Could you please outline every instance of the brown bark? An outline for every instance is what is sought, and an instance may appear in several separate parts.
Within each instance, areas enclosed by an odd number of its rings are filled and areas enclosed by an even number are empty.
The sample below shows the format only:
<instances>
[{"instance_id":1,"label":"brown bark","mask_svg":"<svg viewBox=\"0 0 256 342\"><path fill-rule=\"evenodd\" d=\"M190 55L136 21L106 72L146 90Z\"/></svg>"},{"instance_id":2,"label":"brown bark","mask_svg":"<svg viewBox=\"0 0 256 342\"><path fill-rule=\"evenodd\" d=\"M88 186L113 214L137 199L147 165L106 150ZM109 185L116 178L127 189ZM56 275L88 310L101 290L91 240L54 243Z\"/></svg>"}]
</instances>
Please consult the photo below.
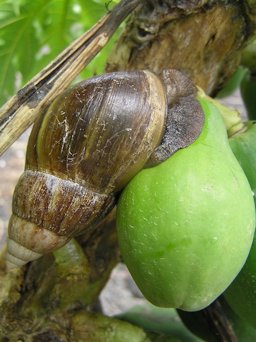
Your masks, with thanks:
<instances>
[{"instance_id":1,"label":"brown bark","mask_svg":"<svg viewBox=\"0 0 256 342\"><path fill-rule=\"evenodd\" d=\"M107 71L120 70L149 69L159 74L164 69L172 68L183 70L192 80L209 94L215 94L236 69L240 62L241 52L249 38L253 34L255 24L253 15L253 9L244 1L179 1L177 6L175 1L155 1L157 4L154 9L151 1L134 13L118 42L109 60Z\"/></svg>"}]
</instances>

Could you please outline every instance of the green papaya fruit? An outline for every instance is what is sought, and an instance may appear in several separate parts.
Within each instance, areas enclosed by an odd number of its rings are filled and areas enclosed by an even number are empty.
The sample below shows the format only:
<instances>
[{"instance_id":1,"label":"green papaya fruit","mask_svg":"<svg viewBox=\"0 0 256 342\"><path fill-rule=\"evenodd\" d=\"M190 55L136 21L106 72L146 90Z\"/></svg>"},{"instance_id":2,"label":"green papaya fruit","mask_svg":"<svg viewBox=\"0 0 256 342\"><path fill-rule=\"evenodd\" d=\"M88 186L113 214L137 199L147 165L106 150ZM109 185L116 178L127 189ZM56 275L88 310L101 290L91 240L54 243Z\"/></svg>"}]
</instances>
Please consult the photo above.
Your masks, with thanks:
<instances>
[{"instance_id":1,"label":"green papaya fruit","mask_svg":"<svg viewBox=\"0 0 256 342\"><path fill-rule=\"evenodd\" d=\"M231 77L224 85L217 95L218 98L223 98L229 96L237 89L238 89L243 78L247 71L247 68L244 67L240 65Z\"/></svg>"},{"instance_id":2,"label":"green papaya fruit","mask_svg":"<svg viewBox=\"0 0 256 342\"><path fill-rule=\"evenodd\" d=\"M256 328L256 236L254 236L253 244L246 262L241 271L231 285L225 292L225 297L229 304L236 313L251 324ZM256 124L249 122L247 131L246 131L232 137L229 140L232 150L243 169L250 183L254 195L256 195Z\"/></svg>"},{"instance_id":3,"label":"green papaya fruit","mask_svg":"<svg viewBox=\"0 0 256 342\"><path fill-rule=\"evenodd\" d=\"M241 82L240 87L241 96L242 98L247 111L248 118L251 120L255 120L256 118L256 95L255 97L256 91L256 76L252 74L248 71L243 78Z\"/></svg>"},{"instance_id":4,"label":"green papaya fruit","mask_svg":"<svg viewBox=\"0 0 256 342\"><path fill-rule=\"evenodd\" d=\"M247 180L240 166L229 147L225 126L217 108L202 95L199 99L205 115L205 121L201 134L195 142L187 147L178 151L168 159L157 166L140 171L130 182L121 194L117 208L117 227L121 253L132 276L145 297L156 306L180 308L189 311L199 310L207 306L226 289L241 269L247 257L252 242L255 225L255 211L252 193Z\"/></svg>"},{"instance_id":5,"label":"green papaya fruit","mask_svg":"<svg viewBox=\"0 0 256 342\"><path fill-rule=\"evenodd\" d=\"M233 336L236 338L236 341L245 342L249 342L256 341L256 330L249 324L244 320L239 317L229 306L223 299L220 301L221 305L221 313L219 310L220 322L221 328L225 334ZM181 310L177 310L180 318L189 330L196 335L205 341L210 342L219 342L220 338L219 334L214 330L204 309L196 312L186 312ZM216 319L216 315L214 318Z\"/></svg>"}]
</instances>

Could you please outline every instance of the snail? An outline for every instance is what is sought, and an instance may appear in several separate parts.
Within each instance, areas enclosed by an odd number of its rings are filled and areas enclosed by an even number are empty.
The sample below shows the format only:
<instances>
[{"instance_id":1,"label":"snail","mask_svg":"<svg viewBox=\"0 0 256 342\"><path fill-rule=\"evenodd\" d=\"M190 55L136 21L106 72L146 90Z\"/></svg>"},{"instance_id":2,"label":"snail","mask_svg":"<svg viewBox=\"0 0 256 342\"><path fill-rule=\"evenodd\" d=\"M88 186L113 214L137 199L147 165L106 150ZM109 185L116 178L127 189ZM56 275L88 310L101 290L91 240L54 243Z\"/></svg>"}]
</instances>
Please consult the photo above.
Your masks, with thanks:
<instances>
[{"instance_id":1,"label":"snail","mask_svg":"<svg viewBox=\"0 0 256 342\"><path fill-rule=\"evenodd\" d=\"M165 159L176 150L191 143L200 133L203 121L203 114L195 97L196 89L186 76L175 70L167 70L158 76L149 71L117 72L94 77L77 84L58 96L40 116L35 123L30 136L27 149L25 170L19 180L14 192L13 201L13 212L9 222L6 260L8 268L19 267L61 247L73 237L82 233L90 236L94 226L115 206L117 196L121 190L136 173L145 166L155 165ZM174 128L179 125L176 135ZM190 117L192 123L187 125Z\"/></svg>"}]
</instances>

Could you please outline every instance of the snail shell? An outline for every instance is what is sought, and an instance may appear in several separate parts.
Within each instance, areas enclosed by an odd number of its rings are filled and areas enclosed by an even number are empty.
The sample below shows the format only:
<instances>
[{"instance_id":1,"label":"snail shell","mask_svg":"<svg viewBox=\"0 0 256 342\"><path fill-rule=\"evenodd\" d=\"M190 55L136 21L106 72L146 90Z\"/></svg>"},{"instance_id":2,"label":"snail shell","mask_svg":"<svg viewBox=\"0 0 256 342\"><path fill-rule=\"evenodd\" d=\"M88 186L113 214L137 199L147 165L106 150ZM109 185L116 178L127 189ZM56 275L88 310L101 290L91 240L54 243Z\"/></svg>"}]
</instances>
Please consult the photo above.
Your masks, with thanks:
<instances>
[{"instance_id":1,"label":"snail shell","mask_svg":"<svg viewBox=\"0 0 256 342\"><path fill-rule=\"evenodd\" d=\"M13 213L9 223L6 261L9 268L20 266L62 246L74 236L84 231L89 235L95 224L113 208L117 194L127 183L145 164L156 147L160 144L164 131L167 110L166 91L162 81L153 73L146 71L122 72L103 75L81 82L56 98L48 108L37 120L30 135L27 151L25 170L15 189L13 200Z\"/></svg>"}]
</instances>

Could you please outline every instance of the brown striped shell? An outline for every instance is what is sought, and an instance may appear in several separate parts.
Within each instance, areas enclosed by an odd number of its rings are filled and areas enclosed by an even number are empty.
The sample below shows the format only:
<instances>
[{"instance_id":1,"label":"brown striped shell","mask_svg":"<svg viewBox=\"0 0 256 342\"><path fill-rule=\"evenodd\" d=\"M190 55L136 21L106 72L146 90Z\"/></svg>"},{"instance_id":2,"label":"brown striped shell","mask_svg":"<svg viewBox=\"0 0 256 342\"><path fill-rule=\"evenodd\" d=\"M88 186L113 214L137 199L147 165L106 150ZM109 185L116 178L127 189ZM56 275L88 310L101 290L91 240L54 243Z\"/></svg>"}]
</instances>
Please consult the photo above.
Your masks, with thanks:
<instances>
[{"instance_id":1,"label":"brown striped shell","mask_svg":"<svg viewBox=\"0 0 256 342\"><path fill-rule=\"evenodd\" d=\"M13 212L9 225L7 262L10 267L20 266L62 246L72 237L87 230L88 234L95 224L113 208L117 194L127 183L147 162L155 148L159 145L164 133L167 108L165 89L161 79L146 70L137 72L124 72L108 74L83 81L56 98L44 113L37 120L31 133L28 145L25 170L16 187L13 199Z\"/></svg>"}]
</instances>

